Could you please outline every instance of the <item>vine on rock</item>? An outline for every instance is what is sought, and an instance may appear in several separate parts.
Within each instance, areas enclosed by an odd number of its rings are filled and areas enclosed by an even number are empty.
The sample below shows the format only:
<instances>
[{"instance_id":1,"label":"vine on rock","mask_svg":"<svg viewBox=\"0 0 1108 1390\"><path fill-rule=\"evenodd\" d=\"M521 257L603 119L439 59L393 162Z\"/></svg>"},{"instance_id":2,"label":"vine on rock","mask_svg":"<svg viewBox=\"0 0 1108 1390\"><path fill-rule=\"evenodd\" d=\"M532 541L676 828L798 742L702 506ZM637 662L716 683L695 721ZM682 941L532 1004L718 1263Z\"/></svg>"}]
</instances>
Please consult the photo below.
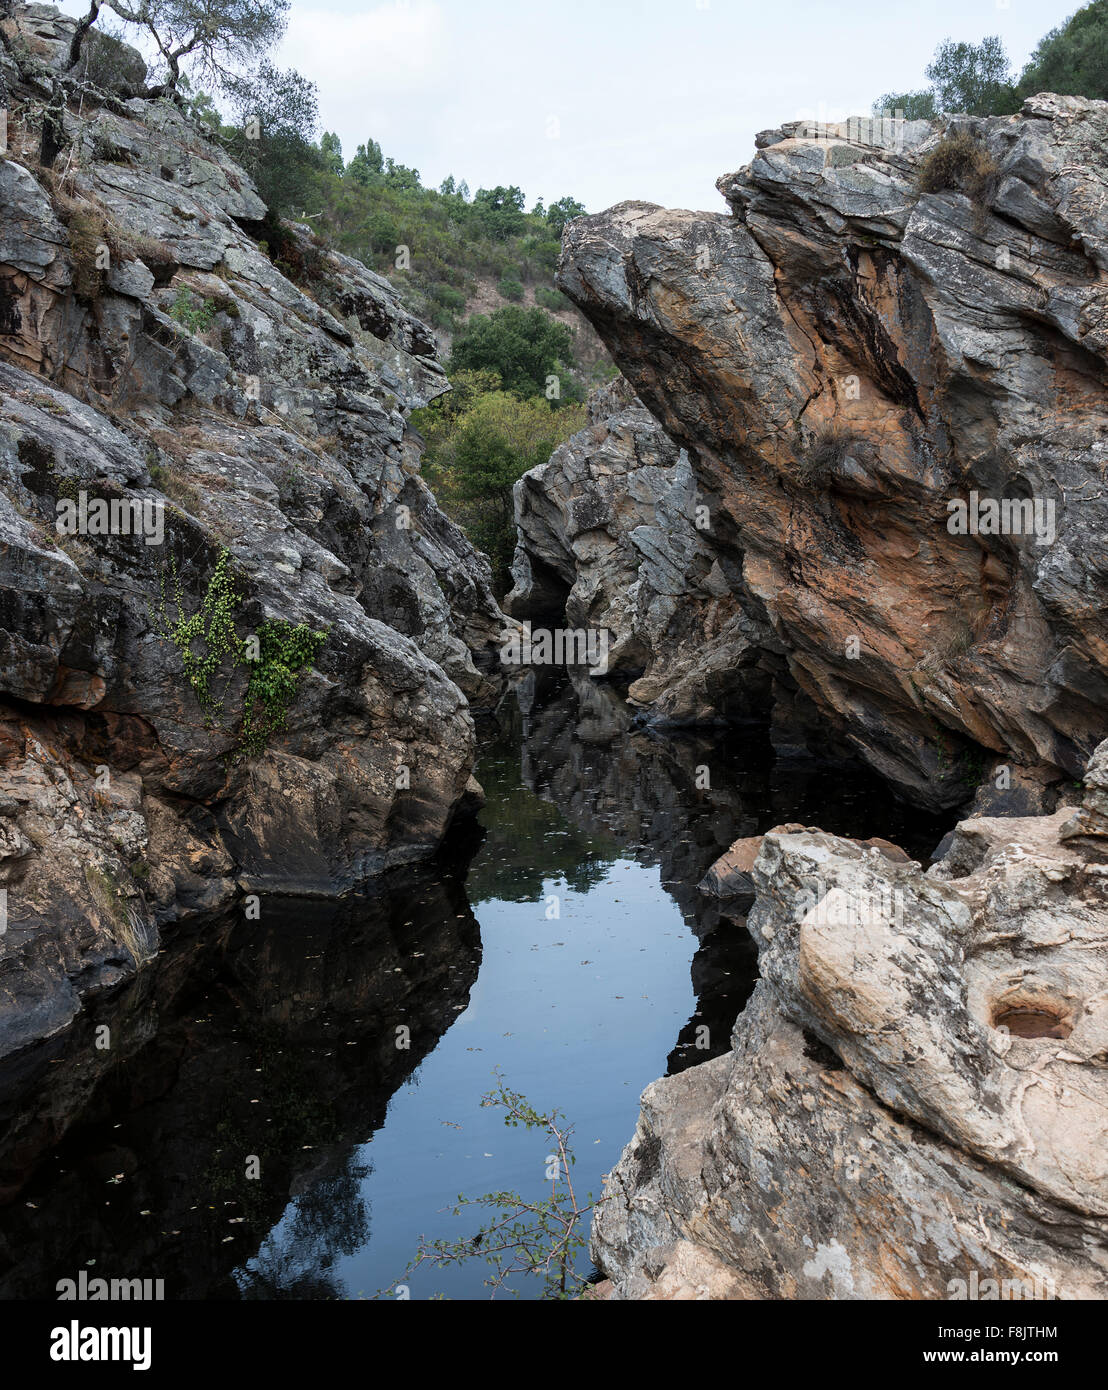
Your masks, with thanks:
<instances>
[{"instance_id":1,"label":"vine on rock","mask_svg":"<svg viewBox=\"0 0 1108 1390\"><path fill-rule=\"evenodd\" d=\"M205 716L206 727L214 728L216 716L223 711L229 687L239 666L248 668L238 748L240 755L258 755L271 735L287 727L287 714L298 692L300 671L312 664L329 636L326 631L314 631L305 623L294 624L281 620L267 620L245 639L239 635L234 618L243 598L234 586L228 549L222 549L197 610L188 614L176 561L169 561L176 620L169 620L166 574L162 572L159 608L150 612L158 635L178 648L187 682ZM227 677L218 695L214 688L217 675L229 664Z\"/></svg>"}]
</instances>

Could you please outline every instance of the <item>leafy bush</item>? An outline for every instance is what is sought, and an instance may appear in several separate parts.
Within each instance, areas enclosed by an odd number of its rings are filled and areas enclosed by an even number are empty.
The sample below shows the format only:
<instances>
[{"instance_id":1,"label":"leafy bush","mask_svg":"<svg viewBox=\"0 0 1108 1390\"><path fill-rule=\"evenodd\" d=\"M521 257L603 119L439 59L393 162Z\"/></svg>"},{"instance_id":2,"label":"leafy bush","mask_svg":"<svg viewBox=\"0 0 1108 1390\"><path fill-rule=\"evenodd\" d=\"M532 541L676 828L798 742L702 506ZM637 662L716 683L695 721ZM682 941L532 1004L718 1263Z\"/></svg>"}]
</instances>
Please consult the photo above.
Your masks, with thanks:
<instances>
[{"instance_id":1,"label":"leafy bush","mask_svg":"<svg viewBox=\"0 0 1108 1390\"><path fill-rule=\"evenodd\" d=\"M175 298L168 311L169 315L191 333L196 334L206 331L211 325L218 309L214 301L207 299L200 301L184 286L180 286Z\"/></svg>"},{"instance_id":2,"label":"leafy bush","mask_svg":"<svg viewBox=\"0 0 1108 1390\"><path fill-rule=\"evenodd\" d=\"M503 390L496 372L460 371L451 378L455 389L424 410L413 412L412 421L425 436L424 472L445 510L465 528L472 541L490 557L498 591L506 590L515 541L512 488L522 474L546 461L557 446L586 423L582 406L555 408L542 397L523 398Z\"/></svg>"},{"instance_id":3,"label":"leafy bush","mask_svg":"<svg viewBox=\"0 0 1108 1390\"><path fill-rule=\"evenodd\" d=\"M552 312L561 312L571 307L570 302L560 291L541 286L535 290L535 300L537 304Z\"/></svg>"},{"instance_id":4,"label":"leafy bush","mask_svg":"<svg viewBox=\"0 0 1108 1390\"><path fill-rule=\"evenodd\" d=\"M539 308L526 309L508 305L490 316L474 315L454 343L451 370L492 370L499 375L505 388L520 395L545 395L548 376L559 374L561 364L572 361L573 331Z\"/></svg>"},{"instance_id":5,"label":"leafy bush","mask_svg":"<svg viewBox=\"0 0 1108 1390\"><path fill-rule=\"evenodd\" d=\"M524 295L524 287L518 279L506 276L499 281L497 286L498 292L503 298L513 302L518 302L522 300Z\"/></svg>"}]
</instances>

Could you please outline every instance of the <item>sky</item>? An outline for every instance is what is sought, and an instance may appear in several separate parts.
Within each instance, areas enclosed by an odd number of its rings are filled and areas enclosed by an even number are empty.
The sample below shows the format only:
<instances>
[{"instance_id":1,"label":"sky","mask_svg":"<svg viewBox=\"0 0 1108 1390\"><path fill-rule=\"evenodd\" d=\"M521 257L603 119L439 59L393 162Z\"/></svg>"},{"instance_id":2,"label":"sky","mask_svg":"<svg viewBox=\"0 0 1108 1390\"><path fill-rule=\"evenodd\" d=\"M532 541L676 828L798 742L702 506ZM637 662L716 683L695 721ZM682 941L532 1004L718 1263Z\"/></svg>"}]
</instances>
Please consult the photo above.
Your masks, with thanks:
<instances>
[{"instance_id":1,"label":"sky","mask_svg":"<svg viewBox=\"0 0 1108 1390\"><path fill-rule=\"evenodd\" d=\"M997 33L1018 72L1041 36L1078 8L1081 0L857 0L849 4L777 0L386 0L329 0L325 5L293 0L289 28L276 61L297 68L319 86L321 128L338 133L347 159L370 136L396 161L418 168L426 185L437 186L449 173L476 188L517 184L532 203L572 195L594 212L629 198L686 208L724 210L714 181L750 162L755 132L798 118L837 119L866 111L884 92L919 88L936 46L946 38L975 41ZM83 12L81 0L66 0L67 13Z\"/></svg>"}]
</instances>

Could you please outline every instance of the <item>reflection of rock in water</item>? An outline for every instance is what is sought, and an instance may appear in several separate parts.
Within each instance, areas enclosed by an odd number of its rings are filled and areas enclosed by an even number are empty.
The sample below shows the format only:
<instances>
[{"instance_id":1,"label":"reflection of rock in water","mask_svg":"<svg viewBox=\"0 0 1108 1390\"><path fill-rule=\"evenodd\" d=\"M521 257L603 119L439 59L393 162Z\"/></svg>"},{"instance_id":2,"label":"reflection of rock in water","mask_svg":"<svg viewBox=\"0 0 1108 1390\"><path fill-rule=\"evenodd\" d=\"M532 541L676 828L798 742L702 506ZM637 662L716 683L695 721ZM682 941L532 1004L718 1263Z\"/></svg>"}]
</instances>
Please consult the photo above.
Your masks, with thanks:
<instances>
[{"instance_id":1,"label":"reflection of rock in water","mask_svg":"<svg viewBox=\"0 0 1108 1390\"><path fill-rule=\"evenodd\" d=\"M89 1265L104 1277L164 1277L167 1297L341 1297L328 1267L367 1239L369 1220L353 1150L383 1121L389 1099L440 1039L467 1001L481 959L478 926L466 904L460 875L411 869L388 875L377 892L341 902L263 899L260 921L224 923L218 958L180 989L195 954L178 962L177 991L169 989L174 963L158 973L162 995L125 993L96 1017L112 1029L112 1050L96 1053L91 1025L50 1052L23 1057L19 1073L0 1076L0 1094L26 1097L21 1109L11 1102L0 1164L9 1195L59 1133L74 1126L73 1136L50 1153L0 1215L0 1297L53 1296L55 1282ZM261 1241L294 1197L279 1240ZM260 1177L246 1177L250 1155L259 1158ZM401 1026L410 1028L410 1048L397 1046Z\"/></svg>"},{"instance_id":2,"label":"reflection of rock in water","mask_svg":"<svg viewBox=\"0 0 1108 1390\"><path fill-rule=\"evenodd\" d=\"M648 731L636 726L633 713L610 686L578 671L531 670L502 702L500 719L520 727L522 781L589 834L614 838L628 856L660 867L663 885L677 903L700 944L691 969L698 1005L669 1058L670 1073L727 1052L731 1029L757 978L757 953L740 912L697 891L703 875L737 838L756 835L788 820L834 827L837 834L884 835L922 857L936 844L946 826L932 817L915 813L895 799L890 789L859 765L799 759L777 762L766 728L734 725L705 731Z\"/></svg>"}]
</instances>

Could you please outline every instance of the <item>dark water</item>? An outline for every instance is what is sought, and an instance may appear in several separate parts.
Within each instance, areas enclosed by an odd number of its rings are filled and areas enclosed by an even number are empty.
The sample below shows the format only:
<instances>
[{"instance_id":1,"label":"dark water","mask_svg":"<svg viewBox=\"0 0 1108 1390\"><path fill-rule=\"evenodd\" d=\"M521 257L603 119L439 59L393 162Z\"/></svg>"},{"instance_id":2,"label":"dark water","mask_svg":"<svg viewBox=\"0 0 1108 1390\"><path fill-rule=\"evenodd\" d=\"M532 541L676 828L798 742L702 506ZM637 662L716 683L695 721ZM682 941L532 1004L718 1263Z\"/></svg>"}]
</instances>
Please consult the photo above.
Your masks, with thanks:
<instances>
[{"instance_id":1,"label":"dark water","mask_svg":"<svg viewBox=\"0 0 1108 1390\"><path fill-rule=\"evenodd\" d=\"M396 872L370 892L339 904L268 900L256 923L233 918L184 930L153 971L93 1010L66 1036L9 1062L0 1077L0 1297L54 1297L59 1278L164 1278L166 1298L361 1298L389 1289L406 1268L421 1238L470 1235L482 1217L446 1213L460 1195L507 1189L543 1196L548 1138L504 1125L500 1110L481 1105L498 1072L539 1110L559 1109L574 1126L577 1191L595 1193L634 1130L640 1090L655 1077L727 1051L730 1027L754 984L757 957L740 918L727 918L695 889L708 866L736 838L794 820L857 836L881 835L925 856L946 827L902 808L879 782L857 770L775 760L765 730L727 729L666 740L633 731L626 707L586 679L549 673L525 679L485 728L479 775L489 798L478 827L460 828L435 866ZM483 1262L439 1270L427 1265L407 1280L411 1297L487 1298ZM111 1049L97 1049L95 1026L110 1025ZM525 1280L519 1296L538 1297L539 1283ZM397 1047L398 1028L407 1028L410 1047ZM261 1175L245 1175L253 1155Z\"/></svg>"}]
</instances>

